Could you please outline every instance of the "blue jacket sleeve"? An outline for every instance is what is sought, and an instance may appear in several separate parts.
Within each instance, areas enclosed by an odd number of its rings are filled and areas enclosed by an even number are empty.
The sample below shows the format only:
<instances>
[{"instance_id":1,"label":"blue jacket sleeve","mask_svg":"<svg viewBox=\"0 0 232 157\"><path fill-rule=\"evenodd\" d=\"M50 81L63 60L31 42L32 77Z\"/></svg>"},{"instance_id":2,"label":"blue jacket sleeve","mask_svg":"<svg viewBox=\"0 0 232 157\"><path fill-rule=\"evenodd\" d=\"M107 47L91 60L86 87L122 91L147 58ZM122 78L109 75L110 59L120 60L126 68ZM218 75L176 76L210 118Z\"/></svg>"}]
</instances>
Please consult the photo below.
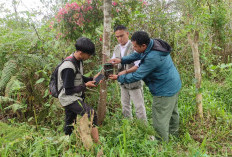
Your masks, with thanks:
<instances>
[{"instance_id":1,"label":"blue jacket sleeve","mask_svg":"<svg viewBox=\"0 0 232 157\"><path fill-rule=\"evenodd\" d=\"M123 84L126 83L130 83L138 81L143 79L157 68L158 65L155 63L157 63L157 59L158 57L153 56L149 55L144 59L143 63L141 63L139 67L135 72L123 75L121 75L118 77L118 81Z\"/></svg>"},{"instance_id":2,"label":"blue jacket sleeve","mask_svg":"<svg viewBox=\"0 0 232 157\"><path fill-rule=\"evenodd\" d=\"M138 52L133 52L133 53L127 56L122 57L121 60L121 64L128 64L133 63L133 62L141 59L141 54L137 53Z\"/></svg>"}]
</instances>

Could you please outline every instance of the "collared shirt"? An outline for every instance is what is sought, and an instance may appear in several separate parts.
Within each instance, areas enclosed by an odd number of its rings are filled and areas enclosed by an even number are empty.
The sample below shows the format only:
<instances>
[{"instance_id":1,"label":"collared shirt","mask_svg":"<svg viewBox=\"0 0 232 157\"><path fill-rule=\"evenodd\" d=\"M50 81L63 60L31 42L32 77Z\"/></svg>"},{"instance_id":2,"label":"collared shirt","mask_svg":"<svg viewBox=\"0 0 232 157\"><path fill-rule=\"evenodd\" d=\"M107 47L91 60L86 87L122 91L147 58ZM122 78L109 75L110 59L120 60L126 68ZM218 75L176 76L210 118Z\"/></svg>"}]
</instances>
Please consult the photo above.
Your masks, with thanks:
<instances>
[{"instance_id":1,"label":"collared shirt","mask_svg":"<svg viewBox=\"0 0 232 157\"><path fill-rule=\"evenodd\" d=\"M130 41L129 39L128 42L124 45L119 44L121 45L119 45L120 47L121 53L121 57L124 57L126 49ZM135 66L139 67L140 60L134 62ZM114 53L111 59L117 58L115 56L115 53Z\"/></svg>"}]
</instances>

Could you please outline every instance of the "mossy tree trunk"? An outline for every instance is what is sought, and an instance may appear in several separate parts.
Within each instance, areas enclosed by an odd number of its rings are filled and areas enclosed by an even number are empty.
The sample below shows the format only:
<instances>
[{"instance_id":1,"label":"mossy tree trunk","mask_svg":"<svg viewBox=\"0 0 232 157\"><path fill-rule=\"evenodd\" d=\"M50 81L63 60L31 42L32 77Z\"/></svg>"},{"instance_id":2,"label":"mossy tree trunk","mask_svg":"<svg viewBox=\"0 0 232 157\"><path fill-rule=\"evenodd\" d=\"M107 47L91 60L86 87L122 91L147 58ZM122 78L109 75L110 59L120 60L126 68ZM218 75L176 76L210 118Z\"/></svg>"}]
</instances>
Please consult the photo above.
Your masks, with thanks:
<instances>
[{"instance_id":1,"label":"mossy tree trunk","mask_svg":"<svg viewBox=\"0 0 232 157\"><path fill-rule=\"evenodd\" d=\"M111 29L111 14L112 0L104 0L104 24L103 41L103 47L102 58L102 62L103 64L106 63L109 58L110 54L110 45L111 33L110 35ZM107 82L103 81L100 86L100 102L98 108L98 124L101 125L104 120L105 116L106 108L107 98L107 94L106 83Z\"/></svg>"},{"instance_id":2,"label":"mossy tree trunk","mask_svg":"<svg viewBox=\"0 0 232 157\"><path fill-rule=\"evenodd\" d=\"M199 37L199 33L198 31L194 31L192 35L194 36L192 38L190 33L187 34L188 38L188 41L191 47L193 56L194 66L195 75L196 83L196 91L197 89L196 97L196 101L198 112L199 117L202 118L203 118L203 113L202 100L201 83L201 72L200 63L198 47Z\"/></svg>"}]
</instances>

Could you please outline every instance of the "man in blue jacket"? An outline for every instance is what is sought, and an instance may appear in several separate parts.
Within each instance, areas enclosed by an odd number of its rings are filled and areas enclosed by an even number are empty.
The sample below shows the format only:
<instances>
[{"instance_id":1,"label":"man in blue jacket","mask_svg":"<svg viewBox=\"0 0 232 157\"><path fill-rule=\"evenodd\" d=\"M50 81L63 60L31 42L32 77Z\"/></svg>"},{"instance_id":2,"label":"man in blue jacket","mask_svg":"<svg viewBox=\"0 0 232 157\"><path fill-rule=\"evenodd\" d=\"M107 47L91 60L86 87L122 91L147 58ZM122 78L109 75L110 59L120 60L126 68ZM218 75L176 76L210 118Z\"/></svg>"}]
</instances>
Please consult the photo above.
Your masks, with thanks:
<instances>
[{"instance_id":1,"label":"man in blue jacket","mask_svg":"<svg viewBox=\"0 0 232 157\"><path fill-rule=\"evenodd\" d=\"M150 91L153 96L152 115L153 121L153 125L160 138L165 141L168 141L169 137L169 134L177 135L179 127L178 99L179 90L181 89L181 82L179 74L174 64L170 55L171 48L166 42L159 39L151 39L147 33L143 31L138 31L133 34L131 39L135 52L130 55L121 58L111 59L110 62L114 64L119 64L117 63L125 64L129 64L137 60L141 60L139 67L135 72L122 75L111 75L110 79L117 80L121 83L130 83L138 81L143 80L148 87Z\"/></svg>"}]
</instances>

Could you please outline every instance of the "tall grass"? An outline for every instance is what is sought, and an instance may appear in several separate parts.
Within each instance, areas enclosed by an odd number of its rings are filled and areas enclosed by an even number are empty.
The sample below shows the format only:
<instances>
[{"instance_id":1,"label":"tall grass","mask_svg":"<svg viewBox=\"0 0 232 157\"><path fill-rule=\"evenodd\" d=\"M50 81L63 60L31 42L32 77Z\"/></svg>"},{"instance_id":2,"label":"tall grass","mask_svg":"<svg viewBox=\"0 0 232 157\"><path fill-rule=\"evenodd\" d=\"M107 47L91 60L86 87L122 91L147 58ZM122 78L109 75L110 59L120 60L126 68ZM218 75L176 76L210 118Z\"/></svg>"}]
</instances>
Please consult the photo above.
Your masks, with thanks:
<instances>
[{"instance_id":1,"label":"tall grass","mask_svg":"<svg viewBox=\"0 0 232 157\"><path fill-rule=\"evenodd\" d=\"M231 121L232 117L230 104L228 103L229 99L224 99L221 95L232 95L225 90L230 82L225 82L221 84L203 79L203 97L204 117L203 121L196 118L195 93L195 89L194 84L188 84L188 86L183 86L179 97L180 127L180 135L178 138L174 137L170 137L170 143L160 143L156 140L151 140L151 136L155 135L155 131L152 127L152 116L151 111L152 97L149 93L147 87L144 87L144 92L148 121L148 125L136 119L131 120L123 118L121 108L118 103L119 99L118 95L114 95L117 101L111 101L112 103L108 109L104 123L99 128L101 145L95 145L92 151L86 151L79 140L73 134L69 137L64 135L62 130L63 118L55 119L56 123L50 123L61 125L44 128L46 127L39 125L37 131L35 126L24 123L18 124L16 120L11 119L8 124L0 122L0 157L25 156L84 156L96 156L102 149L105 156L115 157L142 156L184 156L193 156L197 157L208 156L232 156L232 130ZM114 94L114 90L109 90L109 98ZM115 84L111 87L115 88ZM135 115L133 110L134 117Z\"/></svg>"}]
</instances>

